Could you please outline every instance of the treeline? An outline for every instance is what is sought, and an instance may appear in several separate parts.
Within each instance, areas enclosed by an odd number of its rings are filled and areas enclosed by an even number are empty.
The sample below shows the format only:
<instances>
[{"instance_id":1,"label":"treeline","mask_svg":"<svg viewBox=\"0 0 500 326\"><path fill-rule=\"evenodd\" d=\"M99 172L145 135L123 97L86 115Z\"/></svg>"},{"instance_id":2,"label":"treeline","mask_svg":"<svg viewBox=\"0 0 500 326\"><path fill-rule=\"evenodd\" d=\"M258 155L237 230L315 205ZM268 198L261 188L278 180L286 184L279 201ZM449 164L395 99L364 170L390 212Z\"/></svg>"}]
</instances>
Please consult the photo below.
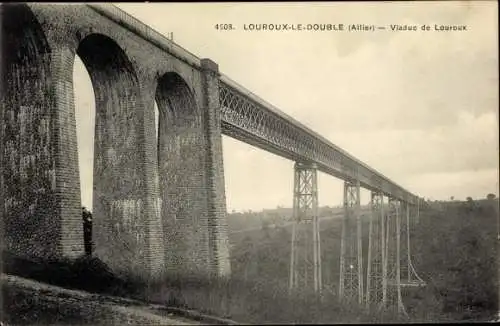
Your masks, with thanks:
<instances>
[{"instance_id":1,"label":"treeline","mask_svg":"<svg viewBox=\"0 0 500 326\"><path fill-rule=\"evenodd\" d=\"M275 209L265 209L261 211L254 211L238 212L234 211L227 214L229 227L231 231L236 231L254 228L263 227L272 224L279 226L291 221L293 214L293 209L291 208L279 207ZM322 218L327 217L332 217L342 213L344 208L342 207L321 206L323 207L318 207L318 217ZM362 206L362 212L369 210L369 206Z\"/></svg>"}]
</instances>

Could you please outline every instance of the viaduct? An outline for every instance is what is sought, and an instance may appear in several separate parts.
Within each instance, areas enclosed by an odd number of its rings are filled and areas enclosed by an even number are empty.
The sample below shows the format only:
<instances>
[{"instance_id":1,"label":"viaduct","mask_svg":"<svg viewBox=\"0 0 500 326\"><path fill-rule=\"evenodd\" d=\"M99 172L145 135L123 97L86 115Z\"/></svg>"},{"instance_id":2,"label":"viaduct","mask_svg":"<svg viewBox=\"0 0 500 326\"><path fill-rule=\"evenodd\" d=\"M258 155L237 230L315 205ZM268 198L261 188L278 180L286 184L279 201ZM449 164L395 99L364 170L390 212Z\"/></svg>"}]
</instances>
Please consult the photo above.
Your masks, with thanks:
<instances>
[{"instance_id":1,"label":"viaduct","mask_svg":"<svg viewBox=\"0 0 500 326\"><path fill-rule=\"evenodd\" d=\"M340 296L362 301L364 291L359 230L359 192L361 186L372 192L373 223L370 227L370 261L368 265L367 292L390 301L391 279L399 285L403 280L401 227L418 213L418 197L406 190L219 72L218 65L210 59L200 59L116 7L96 4L76 5L19 4L1 6L1 90L0 119L1 217L4 249L23 257L35 257L44 259L75 258L84 253L73 86L73 66L76 54L83 60L94 87L96 107L93 200L93 229L94 253L117 273L133 275L146 280L157 280L170 271L228 276L230 272L221 136L225 134L296 162L295 171L294 210L297 224L293 232L290 272L290 290L306 285L321 292L321 260L317 222L317 193L316 174L318 170L345 181L344 194L345 216L342 236ZM158 140L155 134L155 99L159 110ZM407 274L410 281L411 267L408 250ZM389 206L383 203L384 196L389 198Z\"/></svg>"}]
</instances>

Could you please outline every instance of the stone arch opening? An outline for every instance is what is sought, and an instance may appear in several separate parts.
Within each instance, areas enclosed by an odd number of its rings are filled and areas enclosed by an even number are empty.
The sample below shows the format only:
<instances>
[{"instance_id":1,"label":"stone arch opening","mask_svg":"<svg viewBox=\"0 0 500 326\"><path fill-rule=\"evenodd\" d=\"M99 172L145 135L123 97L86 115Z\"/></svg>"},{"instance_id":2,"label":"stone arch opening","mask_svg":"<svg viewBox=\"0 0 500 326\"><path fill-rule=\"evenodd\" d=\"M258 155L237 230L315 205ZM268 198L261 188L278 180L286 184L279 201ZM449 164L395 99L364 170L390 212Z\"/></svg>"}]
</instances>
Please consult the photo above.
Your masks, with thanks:
<instances>
[{"instance_id":1,"label":"stone arch opening","mask_svg":"<svg viewBox=\"0 0 500 326\"><path fill-rule=\"evenodd\" d=\"M203 194L205 190L203 144L204 140L201 111L197 108L194 96L187 83L177 73L169 72L159 78L155 97L158 108L158 136L157 145L159 185L161 204L161 215L164 227L166 246L166 266L171 271L175 267L192 269L198 267L206 266L206 254L203 249L208 236L204 209Z\"/></svg>"},{"instance_id":2,"label":"stone arch opening","mask_svg":"<svg viewBox=\"0 0 500 326\"><path fill-rule=\"evenodd\" d=\"M0 165L1 177L0 198L3 205L0 210L5 247L12 253L24 256L51 256L60 250L57 228L62 227L53 219L59 212L53 200L56 196L55 177L55 170L56 159L53 147L55 137L54 118L52 110L50 73L51 49L40 23L26 4L0 4L1 38L0 97L0 138L1 142Z\"/></svg>"},{"instance_id":3,"label":"stone arch opening","mask_svg":"<svg viewBox=\"0 0 500 326\"><path fill-rule=\"evenodd\" d=\"M159 192L159 185L158 164L158 150L159 128L159 110L158 103L155 98L154 103L154 116L155 120L154 121L155 129L154 148L155 150L154 155L156 155L156 166L153 168L157 170L156 171L155 178L156 176L155 182L158 190ZM162 200L161 195L162 194L158 193L158 197L156 199L158 204L158 208L161 215L161 204Z\"/></svg>"},{"instance_id":4,"label":"stone arch opening","mask_svg":"<svg viewBox=\"0 0 500 326\"><path fill-rule=\"evenodd\" d=\"M103 34L89 34L79 44L76 53L83 63L89 74L95 96L95 119L93 147L92 241L92 252L118 273L128 273L140 269L144 256L146 225L142 220L144 208L144 181L142 168L143 154L141 150L141 134L144 128L142 112L143 108L138 79L131 62L125 53L115 41Z\"/></svg>"},{"instance_id":5,"label":"stone arch opening","mask_svg":"<svg viewBox=\"0 0 500 326\"><path fill-rule=\"evenodd\" d=\"M90 75L80 57L76 53L73 65L73 85L75 108L76 130L78 155L81 201L82 205L83 235L85 253L90 256L92 252L92 209L93 179L94 140L95 122L95 95Z\"/></svg>"}]
</instances>

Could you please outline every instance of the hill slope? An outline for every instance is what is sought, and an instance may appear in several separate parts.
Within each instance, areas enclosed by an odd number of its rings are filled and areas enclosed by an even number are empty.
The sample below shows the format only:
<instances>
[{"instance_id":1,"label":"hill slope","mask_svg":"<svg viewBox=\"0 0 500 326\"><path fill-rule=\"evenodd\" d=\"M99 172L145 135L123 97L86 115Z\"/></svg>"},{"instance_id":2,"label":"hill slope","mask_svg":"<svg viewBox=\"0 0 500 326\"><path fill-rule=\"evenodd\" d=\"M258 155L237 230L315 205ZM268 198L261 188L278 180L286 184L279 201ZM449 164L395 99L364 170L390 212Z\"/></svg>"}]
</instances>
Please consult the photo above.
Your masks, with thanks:
<instances>
[{"instance_id":1,"label":"hill slope","mask_svg":"<svg viewBox=\"0 0 500 326\"><path fill-rule=\"evenodd\" d=\"M484 200L473 202L452 202L429 206L421 210L420 223L411 230L411 250L415 268L428 285L423 289L404 292L404 300L408 311L414 321L493 320L498 312L499 287L498 282L498 250L497 229L498 200ZM291 228L285 225L281 227L253 229L249 232L239 232L230 234L233 275L241 279L260 282L269 286L284 289L288 286L290 252ZM335 294L339 278L341 219L326 219L321 222L322 271L324 288ZM366 267L368 242L368 219L366 215L363 221L363 254Z\"/></svg>"}]
</instances>

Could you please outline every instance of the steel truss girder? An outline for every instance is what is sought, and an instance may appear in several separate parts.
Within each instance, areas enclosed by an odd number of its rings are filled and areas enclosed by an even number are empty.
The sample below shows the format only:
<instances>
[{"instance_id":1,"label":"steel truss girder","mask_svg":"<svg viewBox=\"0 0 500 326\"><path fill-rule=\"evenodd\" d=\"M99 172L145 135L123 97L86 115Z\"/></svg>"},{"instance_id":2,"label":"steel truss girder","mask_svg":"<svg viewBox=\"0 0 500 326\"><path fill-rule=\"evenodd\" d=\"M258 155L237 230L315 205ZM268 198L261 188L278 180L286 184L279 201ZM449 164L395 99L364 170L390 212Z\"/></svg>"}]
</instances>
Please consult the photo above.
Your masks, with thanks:
<instances>
[{"instance_id":1,"label":"steel truss girder","mask_svg":"<svg viewBox=\"0 0 500 326\"><path fill-rule=\"evenodd\" d=\"M362 252L362 234L360 214L360 181L354 183L348 182L344 182L344 215L342 223L341 244L340 271L339 294L339 299L343 302L347 303L357 301L360 305L363 301L363 275Z\"/></svg>"},{"instance_id":2,"label":"steel truss girder","mask_svg":"<svg viewBox=\"0 0 500 326\"><path fill-rule=\"evenodd\" d=\"M259 100L252 94L248 94L233 82L222 78L219 83L219 96L221 108L221 120L222 132L227 135L294 161L307 162L313 162L317 164L319 170L326 173L350 182L359 182L361 186L369 190L382 192L386 195L414 203L416 197L376 171L367 166L298 122L287 116Z\"/></svg>"},{"instance_id":3,"label":"steel truss girder","mask_svg":"<svg viewBox=\"0 0 500 326\"><path fill-rule=\"evenodd\" d=\"M316 293L321 294L322 287L321 256L319 224L318 213L317 172L317 168L315 164L308 164L296 163L294 169L293 219L291 248L290 271L289 287L290 291L308 291L312 290Z\"/></svg>"},{"instance_id":4,"label":"steel truss girder","mask_svg":"<svg viewBox=\"0 0 500 326\"><path fill-rule=\"evenodd\" d=\"M366 293L366 302L367 306L375 305L380 306L384 304L386 300L387 288L387 272L386 267L383 262L385 261L385 234L384 211L384 207L383 194L379 192L371 192L371 216L369 226L369 236L368 253L367 270Z\"/></svg>"}]
</instances>

